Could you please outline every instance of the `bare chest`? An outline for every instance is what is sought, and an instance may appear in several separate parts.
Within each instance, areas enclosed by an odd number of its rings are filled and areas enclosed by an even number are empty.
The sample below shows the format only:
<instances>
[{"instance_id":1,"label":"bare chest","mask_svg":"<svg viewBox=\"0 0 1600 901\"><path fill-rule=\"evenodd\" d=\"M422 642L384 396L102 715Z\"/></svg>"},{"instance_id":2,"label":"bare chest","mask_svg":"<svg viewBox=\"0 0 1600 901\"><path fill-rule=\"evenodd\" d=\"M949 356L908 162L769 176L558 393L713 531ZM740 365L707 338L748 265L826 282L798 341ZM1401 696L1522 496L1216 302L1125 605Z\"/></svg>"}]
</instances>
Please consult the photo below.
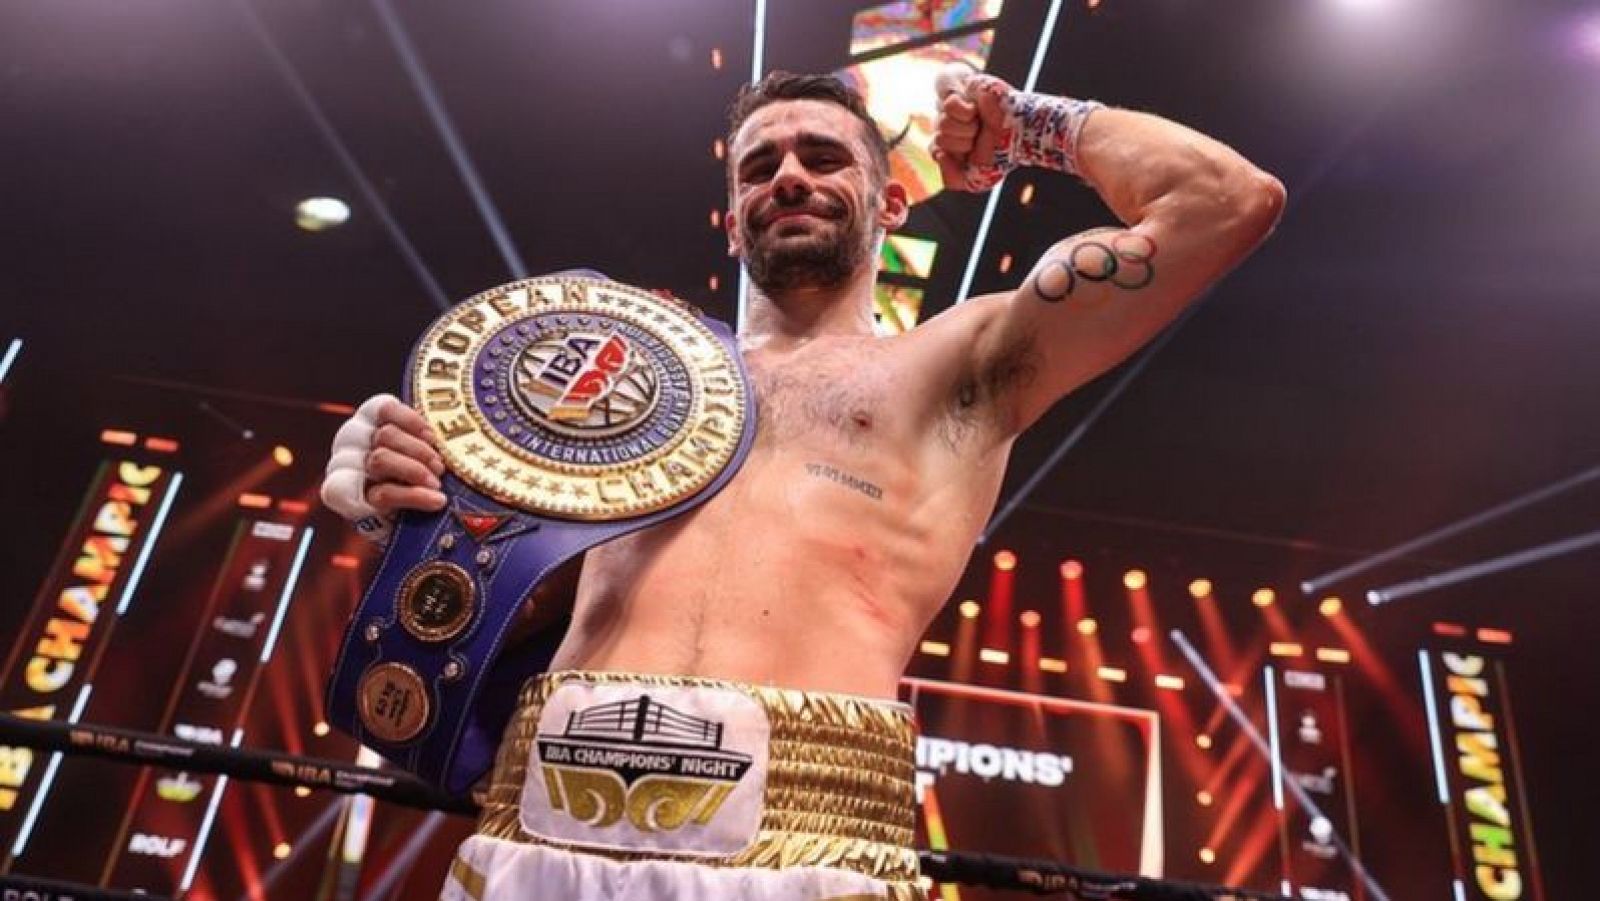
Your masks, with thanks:
<instances>
[{"instance_id":1,"label":"bare chest","mask_svg":"<svg viewBox=\"0 0 1600 901\"><path fill-rule=\"evenodd\" d=\"M809 352L781 362L748 361L759 402L758 448L807 446L842 447L858 450L914 440L915 400L906 389L905 380L892 354L865 342L860 345Z\"/></svg>"}]
</instances>

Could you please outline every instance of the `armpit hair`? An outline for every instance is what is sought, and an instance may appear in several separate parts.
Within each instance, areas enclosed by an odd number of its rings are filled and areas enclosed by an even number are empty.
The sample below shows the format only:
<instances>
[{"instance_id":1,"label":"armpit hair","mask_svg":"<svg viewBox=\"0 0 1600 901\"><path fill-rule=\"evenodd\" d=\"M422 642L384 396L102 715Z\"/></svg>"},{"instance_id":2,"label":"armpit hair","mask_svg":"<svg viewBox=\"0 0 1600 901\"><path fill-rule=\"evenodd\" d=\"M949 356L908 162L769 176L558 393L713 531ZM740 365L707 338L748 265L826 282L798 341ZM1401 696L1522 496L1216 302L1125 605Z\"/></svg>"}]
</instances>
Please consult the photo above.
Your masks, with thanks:
<instances>
[{"instance_id":1,"label":"armpit hair","mask_svg":"<svg viewBox=\"0 0 1600 901\"><path fill-rule=\"evenodd\" d=\"M1032 384L1039 374L1043 359L1033 334L1022 334L1012 339L989 359L980 361L957 381L949 399L947 414L940 419L939 432L946 445L956 450L981 428L998 431L1010 428L1013 411L1012 395L1018 390Z\"/></svg>"}]
</instances>

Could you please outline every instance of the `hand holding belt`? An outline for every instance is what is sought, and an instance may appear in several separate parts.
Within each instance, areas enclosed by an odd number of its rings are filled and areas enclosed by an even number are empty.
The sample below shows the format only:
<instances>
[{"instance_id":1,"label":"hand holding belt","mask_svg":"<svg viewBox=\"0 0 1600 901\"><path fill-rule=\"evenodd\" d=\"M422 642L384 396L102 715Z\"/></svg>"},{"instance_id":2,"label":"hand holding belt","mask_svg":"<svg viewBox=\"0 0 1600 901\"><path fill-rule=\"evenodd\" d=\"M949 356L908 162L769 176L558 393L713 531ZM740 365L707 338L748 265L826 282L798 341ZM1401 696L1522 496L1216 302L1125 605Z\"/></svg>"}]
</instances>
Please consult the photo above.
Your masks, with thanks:
<instances>
[{"instance_id":1,"label":"hand holding belt","mask_svg":"<svg viewBox=\"0 0 1600 901\"><path fill-rule=\"evenodd\" d=\"M709 498L733 476L754 438L755 398L729 327L646 291L592 277L559 275L525 280L486 291L451 309L428 329L412 354L403 398L430 420L448 470L441 482L450 504L437 514L404 513L345 634L328 690L328 719L394 762L453 793L463 793L487 770L525 679L546 669L565 632L565 622L509 649L506 640L525 598L557 568L595 545L683 513Z\"/></svg>"}]
</instances>

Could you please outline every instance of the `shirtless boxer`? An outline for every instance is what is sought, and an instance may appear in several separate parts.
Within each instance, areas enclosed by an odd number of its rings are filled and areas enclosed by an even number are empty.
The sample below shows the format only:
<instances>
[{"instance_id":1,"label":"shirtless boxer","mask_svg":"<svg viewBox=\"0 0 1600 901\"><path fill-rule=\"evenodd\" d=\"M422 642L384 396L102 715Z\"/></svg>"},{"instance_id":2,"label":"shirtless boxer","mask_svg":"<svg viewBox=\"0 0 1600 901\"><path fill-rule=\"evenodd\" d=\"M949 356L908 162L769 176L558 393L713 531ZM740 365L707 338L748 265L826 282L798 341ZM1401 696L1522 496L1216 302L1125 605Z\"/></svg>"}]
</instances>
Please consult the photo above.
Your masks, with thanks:
<instances>
[{"instance_id":1,"label":"shirtless boxer","mask_svg":"<svg viewBox=\"0 0 1600 901\"><path fill-rule=\"evenodd\" d=\"M970 299L899 337L874 337L871 312L879 244L908 216L907 193L889 177L885 143L856 96L832 78L773 74L736 100L730 127L728 245L744 261L753 285L739 341L761 403L756 444L735 479L696 511L591 550L583 562L571 624L548 675L530 682L502 748L478 834L464 844L444 893L447 898L919 898L912 848L912 729L906 708L894 702L898 681L921 635L952 591L995 502L1012 441L1058 400L1128 356L1262 241L1285 205L1280 183L1213 139L1153 115L1018 91L990 76L954 71L943 74L935 150L947 188L981 191L1018 164L1078 174L1125 225L1085 232L1052 246L1017 290ZM614 709L644 693L692 721L723 723L748 746L726 750L754 762L719 808L675 830L607 808L608 791L538 757L538 740L589 710ZM441 460L420 416L394 399L373 398L341 432L323 496L345 516L439 509Z\"/></svg>"}]
</instances>

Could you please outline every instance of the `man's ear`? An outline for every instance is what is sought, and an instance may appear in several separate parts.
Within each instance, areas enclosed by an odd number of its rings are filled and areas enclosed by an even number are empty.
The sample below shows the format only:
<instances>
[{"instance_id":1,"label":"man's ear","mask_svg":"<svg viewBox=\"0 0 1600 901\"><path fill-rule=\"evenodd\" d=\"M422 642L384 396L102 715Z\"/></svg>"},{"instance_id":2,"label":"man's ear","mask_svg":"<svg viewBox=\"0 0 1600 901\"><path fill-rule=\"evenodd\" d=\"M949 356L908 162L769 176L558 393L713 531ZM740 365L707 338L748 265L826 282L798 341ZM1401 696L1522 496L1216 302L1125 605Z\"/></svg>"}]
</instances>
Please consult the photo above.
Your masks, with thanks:
<instances>
[{"instance_id":1,"label":"man's ear","mask_svg":"<svg viewBox=\"0 0 1600 901\"><path fill-rule=\"evenodd\" d=\"M729 257L738 257L740 252L738 223L736 215L732 210L724 211L722 222L727 240L727 249Z\"/></svg>"},{"instance_id":2,"label":"man's ear","mask_svg":"<svg viewBox=\"0 0 1600 901\"><path fill-rule=\"evenodd\" d=\"M885 233L893 233L903 226L909 215L910 202L908 193L904 185L896 181L888 180L884 186L882 192L882 205L878 218L878 224Z\"/></svg>"}]
</instances>

